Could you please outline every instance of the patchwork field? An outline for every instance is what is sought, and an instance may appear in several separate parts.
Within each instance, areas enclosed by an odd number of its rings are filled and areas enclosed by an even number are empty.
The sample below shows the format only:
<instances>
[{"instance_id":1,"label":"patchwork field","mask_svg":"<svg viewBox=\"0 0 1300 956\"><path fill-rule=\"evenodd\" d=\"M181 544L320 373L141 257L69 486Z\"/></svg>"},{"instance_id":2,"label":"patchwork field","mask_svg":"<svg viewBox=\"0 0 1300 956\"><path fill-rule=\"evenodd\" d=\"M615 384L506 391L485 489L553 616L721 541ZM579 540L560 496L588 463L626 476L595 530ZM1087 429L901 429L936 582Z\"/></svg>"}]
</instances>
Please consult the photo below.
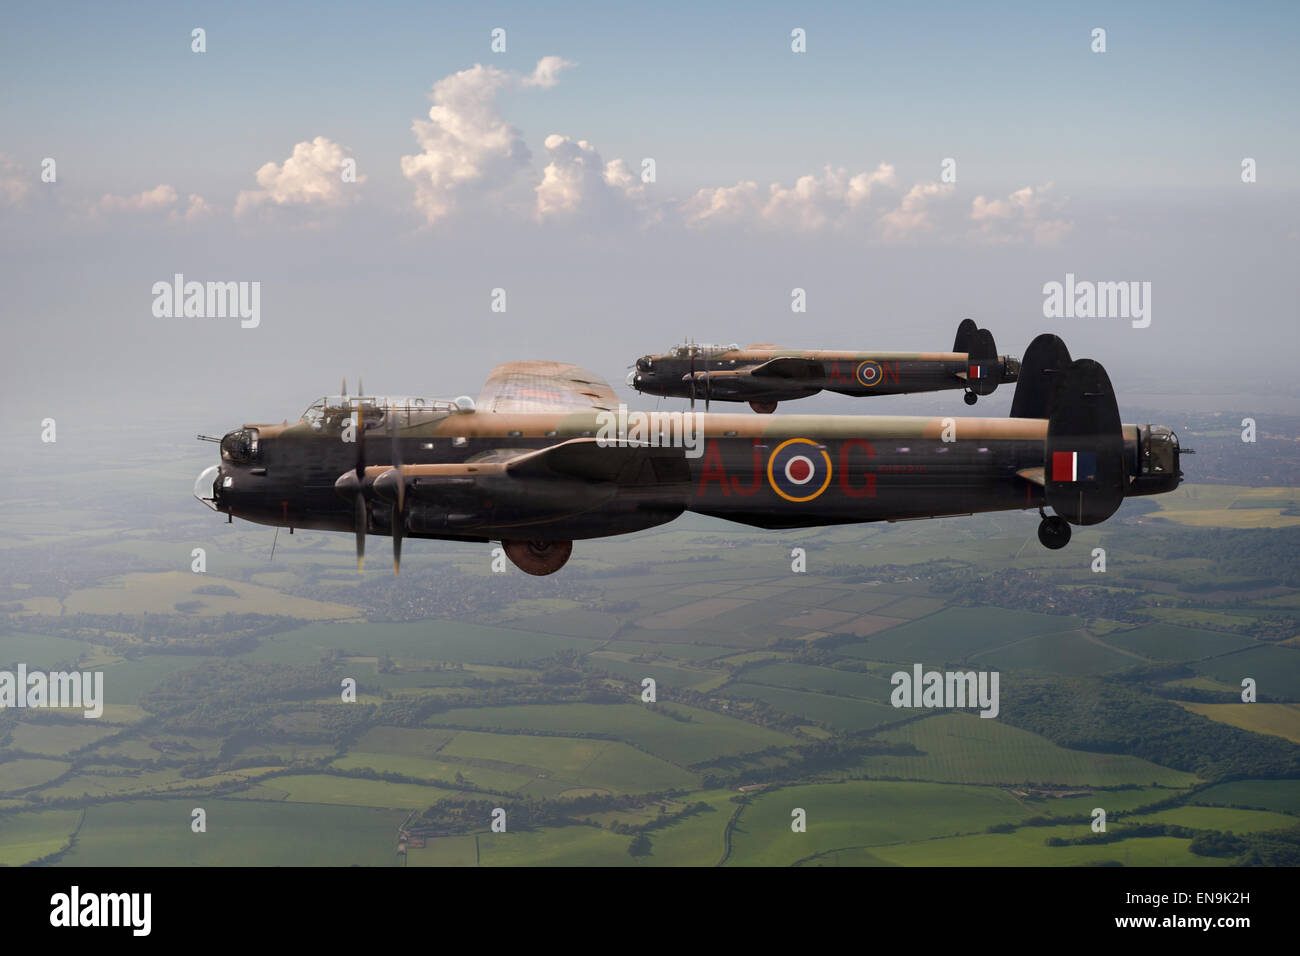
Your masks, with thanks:
<instances>
[{"instance_id":1,"label":"patchwork field","mask_svg":"<svg viewBox=\"0 0 1300 956\"><path fill-rule=\"evenodd\" d=\"M1171 770L1128 755L1091 753L1059 747L1039 736L998 721L971 714L937 714L881 733L882 739L911 743L924 754L918 757L885 755L868 757L861 766L872 776L976 784L1023 784L1073 786L1108 786L1157 783L1169 787L1185 787L1197 782L1193 775Z\"/></svg>"}]
</instances>

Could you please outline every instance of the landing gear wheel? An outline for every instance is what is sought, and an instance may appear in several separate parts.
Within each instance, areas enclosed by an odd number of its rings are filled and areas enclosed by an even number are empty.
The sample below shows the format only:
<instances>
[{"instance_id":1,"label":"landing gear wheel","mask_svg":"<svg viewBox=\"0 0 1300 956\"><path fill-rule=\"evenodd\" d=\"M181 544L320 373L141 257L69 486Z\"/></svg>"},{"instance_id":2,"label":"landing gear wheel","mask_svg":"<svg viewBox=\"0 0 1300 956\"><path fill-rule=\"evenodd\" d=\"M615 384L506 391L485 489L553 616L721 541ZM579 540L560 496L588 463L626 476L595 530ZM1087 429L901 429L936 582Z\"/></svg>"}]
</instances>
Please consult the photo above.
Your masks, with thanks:
<instances>
[{"instance_id":1,"label":"landing gear wheel","mask_svg":"<svg viewBox=\"0 0 1300 956\"><path fill-rule=\"evenodd\" d=\"M974 392L967 391L964 395L963 400L968 405L974 405L977 401L977 396Z\"/></svg>"},{"instance_id":2,"label":"landing gear wheel","mask_svg":"<svg viewBox=\"0 0 1300 956\"><path fill-rule=\"evenodd\" d=\"M1058 515L1044 517L1040 523L1038 530L1038 536L1040 543L1049 549L1056 550L1063 548L1067 545L1071 537L1071 528L1068 522Z\"/></svg>"},{"instance_id":3,"label":"landing gear wheel","mask_svg":"<svg viewBox=\"0 0 1300 956\"><path fill-rule=\"evenodd\" d=\"M500 542L507 556L520 570L532 575L542 576L554 573L563 567L571 555L573 546L572 540L554 541L538 541L513 539Z\"/></svg>"},{"instance_id":4,"label":"landing gear wheel","mask_svg":"<svg viewBox=\"0 0 1300 956\"><path fill-rule=\"evenodd\" d=\"M760 414L773 414L779 405L776 401L750 401L749 404L753 411Z\"/></svg>"}]
</instances>

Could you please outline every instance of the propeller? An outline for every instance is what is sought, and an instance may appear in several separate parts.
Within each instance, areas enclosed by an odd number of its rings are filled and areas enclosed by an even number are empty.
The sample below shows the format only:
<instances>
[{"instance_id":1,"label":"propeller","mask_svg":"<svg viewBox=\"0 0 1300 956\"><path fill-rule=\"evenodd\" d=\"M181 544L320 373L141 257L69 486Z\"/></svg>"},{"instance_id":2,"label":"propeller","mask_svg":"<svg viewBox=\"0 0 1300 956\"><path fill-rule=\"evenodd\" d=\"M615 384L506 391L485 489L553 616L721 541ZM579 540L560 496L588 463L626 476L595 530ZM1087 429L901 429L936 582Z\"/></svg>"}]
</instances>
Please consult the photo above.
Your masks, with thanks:
<instances>
[{"instance_id":1,"label":"propeller","mask_svg":"<svg viewBox=\"0 0 1300 956\"><path fill-rule=\"evenodd\" d=\"M356 426L355 442L357 454L355 464L356 493L354 499L354 522L356 538L357 570L361 572L364 562L365 540L368 523L368 510L362 486L365 475L365 453L364 448L365 422L361 410L356 411Z\"/></svg>"},{"instance_id":2,"label":"propeller","mask_svg":"<svg viewBox=\"0 0 1300 956\"><path fill-rule=\"evenodd\" d=\"M396 418L396 413L390 404L388 411L391 439L391 459L393 467L396 471L392 524L393 556L393 564L395 576L400 574L401 549L405 526L404 499L404 483Z\"/></svg>"},{"instance_id":3,"label":"propeller","mask_svg":"<svg viewBox=\"0 0 1300 956\"><path fill-rule=\"evenodd\" d=\"M346 377L344 376L341 383L341 394L343 398L347 398L348 394L346 382Z\"/></svg>"},{"instance_id":4,"label":"propeller","mask_svg":"<svg viewBox=\"0 0 1300 956\"><path fill-rule=\"evenodd\" d=\"M695 348L693 342L689 348L689 375L691 384L690 389L690 410L694 413L696 396L695 363Z\"/></svg>"}]
</instances>

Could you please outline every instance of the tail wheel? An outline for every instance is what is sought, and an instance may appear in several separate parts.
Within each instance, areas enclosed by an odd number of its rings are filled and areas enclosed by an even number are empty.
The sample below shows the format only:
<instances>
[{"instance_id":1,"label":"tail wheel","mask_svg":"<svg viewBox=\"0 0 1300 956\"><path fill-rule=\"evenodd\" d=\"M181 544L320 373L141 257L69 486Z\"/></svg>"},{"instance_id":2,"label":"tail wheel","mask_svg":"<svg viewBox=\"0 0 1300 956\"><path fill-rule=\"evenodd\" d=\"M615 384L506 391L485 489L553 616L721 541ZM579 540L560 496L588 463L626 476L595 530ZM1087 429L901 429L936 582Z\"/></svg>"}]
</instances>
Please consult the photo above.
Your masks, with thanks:
<instances>
[{"instance_id":1,"label":"tail wheel","mask_svg":"<svg viewBox=\"0 0 1300 956\"><path fill-rule=\"evenodd\" d=\"M1038 529L1039 542L1049 549L1056 550L1063 548L1067 545L1071 537L1071 529L1069 523L1059 515L1043 517Z\"/></svg>"},{"instance_id":2,"label":"tail wheel","mask_svg":"<svg viewBox=\"0 0 1300 956\"><path fill-rule=\"evenodd\" d=\"M977 401L977 395L973 392L967 391L964 396L964 402L968 405L974 405Z\"/></svg>"},{"instance_id":3,"label":"tail wheel","mask_svg":"<svg viewBox=\"0 0 1300 956\"><path fill-rule=\"evenodd\" d=\"M501 542L507 557L521 570L529 574L538 576L549 575L561 569L567 562L572 552L573 544L571 540L553 541L544 541L512 539Z\"/></svg>"},{"instance_id":4,"label":"tail wheel","mask_svg":"<svg viewBox=\"0 0 1300 956\"><path fill-rule=\"evenodd\" d=\"M760 414L773 414L779 405L776 401L750 401L749 404L753 411Z\"/></svg>"}]
</instances>

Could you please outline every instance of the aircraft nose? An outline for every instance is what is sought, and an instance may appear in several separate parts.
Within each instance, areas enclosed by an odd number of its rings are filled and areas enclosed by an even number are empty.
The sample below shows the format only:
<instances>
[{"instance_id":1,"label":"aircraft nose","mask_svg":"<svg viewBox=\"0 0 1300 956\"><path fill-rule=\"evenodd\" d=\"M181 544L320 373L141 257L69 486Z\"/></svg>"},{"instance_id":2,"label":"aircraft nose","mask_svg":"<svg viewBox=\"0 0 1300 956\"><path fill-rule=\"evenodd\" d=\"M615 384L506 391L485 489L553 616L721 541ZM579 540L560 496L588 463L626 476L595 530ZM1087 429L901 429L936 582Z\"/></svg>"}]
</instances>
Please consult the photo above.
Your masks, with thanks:
<instances>
[{"instance_id":1,"label":"aircraft nose","mask_svg":"<svg viewBox=\"0 0 1300 956\"><path fill-rule=\"evenodd\" d=\"M215 511L219 510L217 503L219 492L216 485L220 477L220 465L213 465L203 471L196 479L193 492L195 497L206 506Z\"/></svg>"},{"instance_id":2,"label":"aircraft nose","mask_svg":"<svg viewBox=\"0 0 1300 956\"><path fill-rule=\"evenodd\" d=\"M640 377L639 373L635 370L629 372L626 378L626 384L630 386L634 386L638 384Z\"/></svg>"}]
</instances>

